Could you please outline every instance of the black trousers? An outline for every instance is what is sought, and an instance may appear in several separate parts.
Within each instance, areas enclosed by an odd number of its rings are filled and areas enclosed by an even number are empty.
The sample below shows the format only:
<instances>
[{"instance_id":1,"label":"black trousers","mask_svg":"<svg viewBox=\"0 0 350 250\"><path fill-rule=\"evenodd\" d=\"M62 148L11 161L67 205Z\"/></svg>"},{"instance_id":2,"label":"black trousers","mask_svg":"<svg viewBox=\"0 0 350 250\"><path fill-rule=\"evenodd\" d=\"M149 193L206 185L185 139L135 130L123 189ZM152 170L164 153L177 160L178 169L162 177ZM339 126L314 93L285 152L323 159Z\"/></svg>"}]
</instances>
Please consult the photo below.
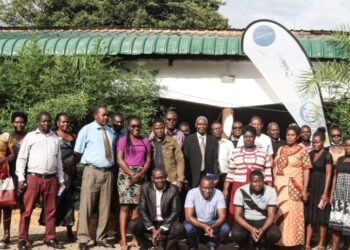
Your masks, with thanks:
<instances>
[{"instance_id":1,"label":"black trousers","mask_svg":"<svg viewBox=\"0 0 350 250\"><path fill-rule=\"evenodd\" d=\"M176 221L172 223L168 231L162 231L162 246L165 250L169 250L174 248L176 246L183 235L183 225ZM150 242L147 237L146 234L152 233L146 229L143 221L141 217L138 218L133 220L132 219L129 223L129 227L132 233L136 238L140 246L143 247L148 248ZM157 229L162 225L161 222L154 222L153 224L156 228Z\"/></svg>"},{"instance_id":2,"label":"black trousers","mask_svg":"<svg viewBox=\"0 0 350 250\"><path fill-rule=\"evenodd\" d=\"M224 185L226 178L227 174L225 173L221 173L219 176L219 182L216 188L222 191L223 191Z\"/></svg>"},{"instance_id":3,"label":"black trousers","mask_svg":"<svg viewBox=\"0 0 350 250\"><path fill-rule=\"evenodd\" d=\"M281 233L278 227L274 224L272 224L265 232L258 242L254 242L254 245L262 246L266 247L270 247L276 243L281 237ZM249 244L250 236L250 232L246 229L241 226L237 223L235 223L232 230L232 237L233 241L237 243L240 247L245 246ZM264 220L254 221L250 220L246 220L246 222L252 226L257 228L261 228L264 224L266 220L265 218Z\"/></svg>"}]
</instances>

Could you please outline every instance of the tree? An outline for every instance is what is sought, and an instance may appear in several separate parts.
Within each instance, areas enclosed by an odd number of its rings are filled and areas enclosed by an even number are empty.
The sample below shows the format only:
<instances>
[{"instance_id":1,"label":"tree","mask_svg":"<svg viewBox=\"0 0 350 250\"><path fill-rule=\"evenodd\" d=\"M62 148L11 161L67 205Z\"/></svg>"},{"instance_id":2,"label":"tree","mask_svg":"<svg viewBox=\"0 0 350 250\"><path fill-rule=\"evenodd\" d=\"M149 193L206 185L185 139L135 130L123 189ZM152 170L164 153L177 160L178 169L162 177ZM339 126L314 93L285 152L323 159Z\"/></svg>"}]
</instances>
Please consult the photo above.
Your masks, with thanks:
<instances>
[{"instance_id":1,"label":"tree","mask_svg":"<svg viewBox=\"0 0 350 250\"><path fill-rule=\"evenodd\" d=\"M78 56L66 57L45 55L33 44L23 51L18 57L0 58L0 131L10 131L10 116L13 111L23 111L29 114L28 131L36 128L36 114L41 111L49 111L54 118L59 112L67 112L74 120L74 126L76 130L92 119L91 113L94 107L99 104L107 104L110 110L123 112L125 116L136 115L140 116L143 123L147 125L157 112L157 106L153 104L158 100L161 89L152 73L146 70L140 63L135 65L130 69L117 60L93 55L87 56ZM143 133L148 134L146 125Z\"/></svg>"},{"instance_id":2,"label":"tree","mask_svg":"<svg viewBox=\"0 0 350 250\"><path fill-rule=\"evenodd\" d=\"M342 52L344 56L344 60L336 60L324 63L320 62L319 66L316 70L313 76L307 76L307 79L302 86L301 91L308 95L312 95L315 94L315 89L320 89L325 101L329 105L326 105L326 117L329 123L335 123L339 125L342 131L344 136L350 136L350 32L346 31L346 27L342 27L342 31L333 32L328 41L329 44L333 46L338 50Z\"/></svg>"},{"instance_id":3,"label":"tree","mask_svg":"<svg viewBox=\"0 0 350 250\"><path fill-rule=\"evenodd\" d=\"M0 0L0 20L12 26L34 26L47 28L57 26L111 26L134 27L169 28L189 28L212 29L223 29L228 27L228 20L218 13L219 7L223 4L222 0L137 0L133 1L111 0L63 0L59 1L51 0Z\"/></svg>"}]
</instances>

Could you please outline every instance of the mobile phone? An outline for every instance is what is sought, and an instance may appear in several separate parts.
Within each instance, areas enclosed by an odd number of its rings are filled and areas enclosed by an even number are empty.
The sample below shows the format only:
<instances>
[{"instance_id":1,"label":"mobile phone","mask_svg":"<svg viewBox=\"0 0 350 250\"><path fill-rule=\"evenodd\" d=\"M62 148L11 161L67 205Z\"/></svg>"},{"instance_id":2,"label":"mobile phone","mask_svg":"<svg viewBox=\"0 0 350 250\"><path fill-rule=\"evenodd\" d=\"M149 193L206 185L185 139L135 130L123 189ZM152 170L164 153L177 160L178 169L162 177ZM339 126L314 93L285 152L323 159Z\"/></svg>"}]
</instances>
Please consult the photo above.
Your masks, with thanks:
<instances>
[{"instance_id":1,"label":"mobile phone","mask_svg":"<svg viewBox=\"0 0 350 250\"><path fill-rule=\"evenodd\" d=\"M322 210L324 209L325 205L325 204L323 200L324 199L321 199L318 205L318 208Z\"/></svg>"}]
</instances>

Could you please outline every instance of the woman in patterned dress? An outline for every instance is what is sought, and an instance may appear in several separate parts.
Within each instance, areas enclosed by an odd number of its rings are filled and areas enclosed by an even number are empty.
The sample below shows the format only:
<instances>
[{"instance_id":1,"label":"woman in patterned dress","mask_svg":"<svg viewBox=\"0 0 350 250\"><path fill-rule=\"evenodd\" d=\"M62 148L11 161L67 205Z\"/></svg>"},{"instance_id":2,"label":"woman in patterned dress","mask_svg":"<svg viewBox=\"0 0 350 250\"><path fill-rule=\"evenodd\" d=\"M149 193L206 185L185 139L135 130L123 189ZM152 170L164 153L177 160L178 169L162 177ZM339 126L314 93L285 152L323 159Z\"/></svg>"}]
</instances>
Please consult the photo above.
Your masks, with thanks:
<instances>
[{"instance_id":1,"label":"woman in patterned dress","mask_svg":"<svg viewBox=\"0 0 350 250\"><path fill-rule=\"evenodd\" d=\"M8 133L2 133L0 130L0 174L1 178L7 178L10 173L9 165L8 164L15 160L15 154L13 141L12 136ZM5 249L10 242L10 231L11 219L12 209L8 207L0 207L0 222L1 222L2 214L1 212L3 212L3 221L4 233L3 237L0 242L0 247L1 249Z\"/></svg>"},{"instance_id":2,"label":"woman in patterned dress","mask_svg":"<svg viewBox=\"0 0 350 250\"><path fill-rule=\"evenodd\" d=\"M227 176L225 182L223 191L224 195L229 201L228 223L232 226L233 225L234 209L233 200L236 190L242 186L249 183L250 178L249 177L250 173L254 170L261 170L264 174L266 183L272 185L272 181L271 162L270 158L267 154L265 149L258 147L254 143L256 135L256 131L254 127L250 126L245 126L243 130L243 139L244 143L243 147L239 148L235 148L232 153L230 159ZM232 184L231 194L229 196L228 192L229 188Z\"/></svg>"},{"instance_id":3,"label":"woman in patterned dress","mask_svg":"<svg viewBox=\"0 0 350 250\"><path fill-rule=\"evenodd\" d=\"M141 192L141 186L143 182L151 161L150 150L151 145L149 140L141 136L141 123L140 119L136 117L132 117L128 122L127 132L126 136L119 138L117 145L117 159L119 167L118 180L118 186L120 209L119 219L121 239L119 243L122 250L127 250L126 232L128 219L129 209L131 209L131 219L139 218L138 203ZM135 238L132 242L136 242Z\"/></svg>"},{"instance_id":4,"label":"woman in patterned dress","mask_svg":"<svg viewBox=\"0 0 350 250\"><path fill-rule=\"evenodd\" d=\"M332 236L332 250L337 250L339 246L341 236L347 237L349 242L350 238L350 138L345 140L344 146L345 152L345 156L339 158L336 164L335 173L333 179L332 189L330 199L332 206L331 212L330 216L329 227L334 230ZM348 246L347 250L350 250L350 246Z\"/></svg>"},{"instance_id":5,"label":"woman in patterned dress","mask_svg":"<svg viewBox=\"0 0 350 250\"><path fill-rule=\"evenodd\" d=\"M305 231L304 224L304 204L308 199L308 187L311 164L308 151L302 147L297 142L299 137L300 129L294 125L287 128L286 137L287 144L280 147L274 160L273 169L274 183L278 197L278 202L276 218L276 223L280 228L282 235L281 239L277 244L284 247L299 247L304 244Z\"/></svg>"}]
</instances>

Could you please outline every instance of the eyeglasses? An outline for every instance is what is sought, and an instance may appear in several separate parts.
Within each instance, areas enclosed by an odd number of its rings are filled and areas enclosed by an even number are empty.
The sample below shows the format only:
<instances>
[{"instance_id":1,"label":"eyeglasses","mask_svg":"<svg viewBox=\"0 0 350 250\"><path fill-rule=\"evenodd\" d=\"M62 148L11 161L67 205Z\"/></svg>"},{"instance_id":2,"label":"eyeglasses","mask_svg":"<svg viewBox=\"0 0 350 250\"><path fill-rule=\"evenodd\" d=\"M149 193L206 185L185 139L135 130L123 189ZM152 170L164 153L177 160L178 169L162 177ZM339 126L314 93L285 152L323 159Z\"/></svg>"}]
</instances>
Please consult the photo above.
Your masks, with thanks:
<instances>
[{"instance_id":1,"label":"eyeglasses","mask_svg":"<svg viewBox=\"0 0 350 250\"><path fill-rule=\"evenodd\" d=\"M339 134L335 134L331 135L331 137L341 137L341 135Z\"/></svg>"},{"instance_id":2,"label":"eyeglasses","mask_svg":"<svg viewBox=\"0 0 350 250\"><path fill-rule=\"evenodd\" d=\"M133 129L137 128L141 128L141 125L131 125L132 130Z\"/></svg>"},{"instance_id":3,"label":"eyeglasses","mask_svg":"<svg viewBox=\"0 0 350 250\"><path fill-rule=\"evenodd\" d=\"M170 121L176 121L178 119L174 118L168 118L165 120Z\"/></svg>"},{"instance_id":4,"label":"eyeglasses","mask_svg":"<svg viewBox=\"0 0 350 250\"><path fill-rule=\"evenodd\" d=\"M242 129L242 127L233 127L234 130L238 129Z\"/></svg>"}]
</instances>

